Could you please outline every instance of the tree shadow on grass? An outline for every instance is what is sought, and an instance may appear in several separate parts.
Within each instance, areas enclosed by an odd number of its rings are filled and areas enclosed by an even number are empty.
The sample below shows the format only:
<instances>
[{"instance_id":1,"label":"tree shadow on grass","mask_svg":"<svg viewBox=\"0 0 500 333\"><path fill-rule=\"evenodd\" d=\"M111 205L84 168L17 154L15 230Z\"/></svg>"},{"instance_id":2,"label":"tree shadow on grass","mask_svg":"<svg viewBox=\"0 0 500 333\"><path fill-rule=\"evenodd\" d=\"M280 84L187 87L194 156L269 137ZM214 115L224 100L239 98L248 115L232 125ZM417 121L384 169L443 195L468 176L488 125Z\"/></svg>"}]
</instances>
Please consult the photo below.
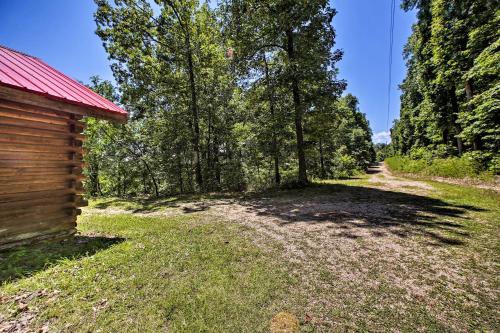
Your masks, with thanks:
<instances>
[{"instance_id":1,"label":"tree shadow on grass","mask_svg":"<svg viewBox=\"0 0 500 333\"><path fill-rule=\"evenodd\" d=\"M30 245L23 246L7 250L0 251L0 284L7 282L12 282L18 279L28 276L57 264L59 261L67 259L76 259L93 255L98 252L107 249L116 244L123 242L125 238L115 237L92 236L78 235L67 239L58 241L46 241Z\"/></svg>"},{"instance_id":2,"label":"tree shadow on grass","mask_svg":"<svg viewBox=\"0 0 500 333\"><path fill-rule=\"evenodd\" d=\"M226 192L212 192L214 193L192 194L185 194L174 196L169 196L157 198L131 198L127 199L115 198L111 198L95 204L93 208L100 209L105 209L111 207L122 208L131 212L132 213L149 213L161 210L167 208L179 208L181 203L189 203L194 201L203 202L206 200L227 199L233 198L240 194L236 193ZM197 210L190 211L189 208L184 210L187 213L191 213L197 211Z\"/></svg>"},{"instance_id":3,"label":"tree shadow on grass","mask_svg":"<svg viewBox=\"0 0 500 333\"><path fill-rule=\"evenodd\" d=\"M326 227L318 229L332 237L341 237L353 239L365 237L381 237L393 235L402 238L406 238L415 236L424 238L429 244L437 246L454 245L463 245L470 234L467 227L468 217L467 213L471 211L484 211L484 209L469 205L453 205L442 200L421 195L384 190L375 188L337 184L320 184L298 191L291 191L276 199L268 198L240 201L239 204L246 206L247 213L252 213L264 217L269 217L284 228L290 227L294 225L301 226L320 224Z\"/></svg>"},{"instance_id":4,"label":"tree shadow on grass","mask_svg":"<svg viewBox=\"0 0 500 333\"><path fill-rule=\"evenodd\" d=\"M133 213L146 212L151 212L161 208L172 207L178 207L178 202L181 200L177 197L166 197L164 198L106 198L102 201L94 205L93 208L97 209L118 208L133 212Z\"/></svg>"},{"instance_id":5,"label":"tree shadow on grass","mask_svg":"<svg viewBox=\"0 0 500 333\"><path fill-rule=\"evenodd\" d=\"M188 195L167 198L136 200L137 206L130 210L134 213L147 213L157 211L163 208L182 207L182 213L189 214L206 211L217 206L237 204L245 207L248 213L263 217L267 217L284 227L292 226L300 222L308 224L318 224L325 225L323 231L328 232L329 237L341 237L351 239L366 237L380 238L393 235L403 239L415 236L422 236L429 244L437 246L454 245L463 245L470 234L467 221L469 220L468 213L472 211L485 211L481 207L470 205L460 205L450 204L443 200L423 195L386 190L378 188L337 184L319 183L304 188L278 191L274 190L260 193L221 193L197 195ZM374 168L374 174L380 171Z\"/></svg>"}]
</instances>

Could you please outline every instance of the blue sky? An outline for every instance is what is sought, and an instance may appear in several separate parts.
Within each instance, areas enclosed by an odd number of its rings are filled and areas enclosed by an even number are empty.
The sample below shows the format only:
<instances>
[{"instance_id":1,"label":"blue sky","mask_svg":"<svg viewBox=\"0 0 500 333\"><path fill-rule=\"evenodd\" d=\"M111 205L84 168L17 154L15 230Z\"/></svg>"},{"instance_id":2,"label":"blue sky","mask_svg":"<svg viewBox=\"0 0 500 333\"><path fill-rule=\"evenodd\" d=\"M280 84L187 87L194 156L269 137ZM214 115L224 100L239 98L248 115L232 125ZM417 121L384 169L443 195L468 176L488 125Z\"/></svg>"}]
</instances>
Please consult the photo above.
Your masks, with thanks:
<instances>
[{"instance_id":1,"label":"blue sky","mask_svg":"<svg viewBox=\"0 0 500 333\"><path fill-rule=\"evenodd\" d=\"M336 0L332 3L339 13L334 19L334 24L337 34L337 47L344 50L343 60L339 63L340 77L346 79L348 83L347 91L358 97L360 101L360 109L367 115L374 134L374 141L385 142L387 135L387 99L389 43L390 13L390 0ZM400 103L398 86L404 78L406 73L405 62L402 55L403 48L411 32L411 27L416 19L414 12L405 13L399 6L400 1L396 0L392 73L390 118L389 127L393 119L399 116Z\"/></svg>"},{"instance_id":2,"label":"blue sky","mask_svg":"<svg viewBox=\"0 0 500 333\"><path fill-rule=\"evenodd\" d=\"M95 5L92 0L28 0L18 1L0 0L0 44L22 51L40 58L49 64L70 76L86 83L89 77L96 74L105 79L112 79L109 62L100 40L94 33L95 27L93 16ZM375 135L374 140L384 142L387 134L387 93L390 13L390 0L335 0L331 2L339 13L334 19L334 26L337 32L337 47L344 50L344 59L339 63L340 77L348 81L348 91L359 97L361 110L367 115ZM391 92L390 123L399 113L399 93L398 85L404 77L405 69L402 50L411 31L411 26L415 19L414 13L405 13L397 5L395 17L393 75Z\"/></svg>"}]
</instances>

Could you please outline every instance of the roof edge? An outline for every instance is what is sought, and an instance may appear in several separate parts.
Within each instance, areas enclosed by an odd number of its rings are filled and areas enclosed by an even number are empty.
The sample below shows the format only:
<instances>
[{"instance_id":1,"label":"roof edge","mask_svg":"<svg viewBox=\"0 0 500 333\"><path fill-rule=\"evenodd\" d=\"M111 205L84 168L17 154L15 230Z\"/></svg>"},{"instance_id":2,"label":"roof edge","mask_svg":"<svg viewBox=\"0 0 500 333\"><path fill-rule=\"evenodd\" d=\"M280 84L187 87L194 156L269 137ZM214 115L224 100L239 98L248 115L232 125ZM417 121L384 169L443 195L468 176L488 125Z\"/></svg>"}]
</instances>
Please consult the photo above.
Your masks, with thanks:
<instances>
[{"instance_id":1,"label":"roof edge","mask_svg":"<svg viewBox=\"0 0 500 333\"><path fill-rule=\"evenodd\" d=\"M23 52L6 46L2 44L0 44L0 48L3 48L8 50L19 54L25 56L29 57L34 59L41 60L40 58L33 56L29 54Z\"/></svg>"},{"instance_id":2,"label":"roof edge","mask_svg":"<svg viewBox=\"0 0 500 333\"><path fill-rule=\"evenodd\" d=\"M22 91L27 92L41 96L51 100L56 100L65 103L80 106L99 113L109 113L111 117L120 116L127 120L127 112L125 109L94 91L79 81L72 78L48 64L41 59L5 46L0 45L0 85Z\"/></svg>"},{"instance_id":3,"label":"roof edge","mask_svg":"<svg viewBox=\"0 0 500 333\"><path fill-rule=\"evenodd\" d=\"M0 99L9 100L18 103L31 105L62 112L70 113L112 121L119 123L126 123L128 119L128 113L123 113L90 106L86 104L73 101L41 93L37 91L32 91L28 89L15 86L8 85L0 82ZM30 96L36 97L30 99Z\"/></svg>"}]
</instances>

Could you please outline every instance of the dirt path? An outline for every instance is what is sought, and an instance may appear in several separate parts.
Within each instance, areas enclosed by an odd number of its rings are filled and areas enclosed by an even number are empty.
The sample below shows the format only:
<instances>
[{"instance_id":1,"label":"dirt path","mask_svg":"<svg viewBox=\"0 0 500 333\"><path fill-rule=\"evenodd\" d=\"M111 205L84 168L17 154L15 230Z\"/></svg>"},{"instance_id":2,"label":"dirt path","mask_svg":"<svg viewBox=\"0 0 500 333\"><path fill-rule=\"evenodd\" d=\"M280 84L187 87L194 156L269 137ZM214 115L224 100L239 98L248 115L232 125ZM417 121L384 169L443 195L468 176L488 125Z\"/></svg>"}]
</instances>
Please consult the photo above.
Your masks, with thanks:
<instances>
[{"instance_id":1,"label":"dirt path","mask_svg":"<svg viewBox=\"0 0 500 333\"><path fill-rule=\"evenodd\" d=\"M384 189L391 190L395 190L400 192L413 193L420 193L424 194L428 191L434 190L432 186L426 183L420 181L412 180L400 177L396 177L391 174L387 167L384 163L379 163L378 165L373 167L369 168L368 173L371 175L369 181L370 183L374 183Z\"/></svg>"},{"instance_id":2,"label":"dirt path","mask_svg":"<svg viewBox=\"0 0 500 333\"><path fill-rule=\"evenodd\" d=\"M180 204L167 210L140 214L171 215L196 213L239 224L250 231L247 236L265 251L280 248L279 253L270 253L281 257L284 265L291 265L294 277L299 280L300 288L292 291L289 297L300 298L305 304L297 311L308 317L313 327L323 327L325 331L360 317L370 320L371 313L366 313L366 303L382 312L390 311L404 322L407 310L418 311L437 320L449 330L464 330L460 325L462 313L449 304L455 299L466 299L470 309L480 309L485 300L496 301L495 286L482 276L495 273L495 263L482 262L481 267L471 269L465 263L472 258L466 252L449 260L456 247L463 246L467 235L460 221L468 218L467 208L451 206L438 199L430 198L433 187L423 182L392 176L383 164L369 170L370 178L363 187L338 184L326 185L283 195L244 200L239 199L213 200ZM349 304L349 313L342 312L342 304ZM482 297L472 296L468 288L472 288Z\"/></svg>"}]
</instances>

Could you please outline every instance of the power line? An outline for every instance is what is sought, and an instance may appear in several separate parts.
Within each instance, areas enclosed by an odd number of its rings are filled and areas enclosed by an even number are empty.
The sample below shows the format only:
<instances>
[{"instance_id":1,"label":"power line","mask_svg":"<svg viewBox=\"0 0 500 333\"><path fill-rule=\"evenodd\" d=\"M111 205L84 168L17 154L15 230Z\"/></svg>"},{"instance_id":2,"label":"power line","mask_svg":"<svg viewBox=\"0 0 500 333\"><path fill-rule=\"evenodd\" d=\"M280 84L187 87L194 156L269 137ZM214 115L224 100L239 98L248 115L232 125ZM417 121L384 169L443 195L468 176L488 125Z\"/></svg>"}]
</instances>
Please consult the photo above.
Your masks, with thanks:
<instances>
[{"instance_id":1,"label":"power line","mask_svg":"<svg viewBox=\"0 0 500 333\"><path fill-rule=\"evenodd\" d=\"M391 100L391 95L392 73L393 51L394 36L395 14L395 8L396 0L391 0L391 16L390 29L389 34L390 32L389 54L389 58L388 65L389 63L388 83L387 94L388 92L387 113L387 122L386 124L387 132L389 132L390 104ZM387 139L386 142L387 144Z\"/></svg>"}]
</instances>

